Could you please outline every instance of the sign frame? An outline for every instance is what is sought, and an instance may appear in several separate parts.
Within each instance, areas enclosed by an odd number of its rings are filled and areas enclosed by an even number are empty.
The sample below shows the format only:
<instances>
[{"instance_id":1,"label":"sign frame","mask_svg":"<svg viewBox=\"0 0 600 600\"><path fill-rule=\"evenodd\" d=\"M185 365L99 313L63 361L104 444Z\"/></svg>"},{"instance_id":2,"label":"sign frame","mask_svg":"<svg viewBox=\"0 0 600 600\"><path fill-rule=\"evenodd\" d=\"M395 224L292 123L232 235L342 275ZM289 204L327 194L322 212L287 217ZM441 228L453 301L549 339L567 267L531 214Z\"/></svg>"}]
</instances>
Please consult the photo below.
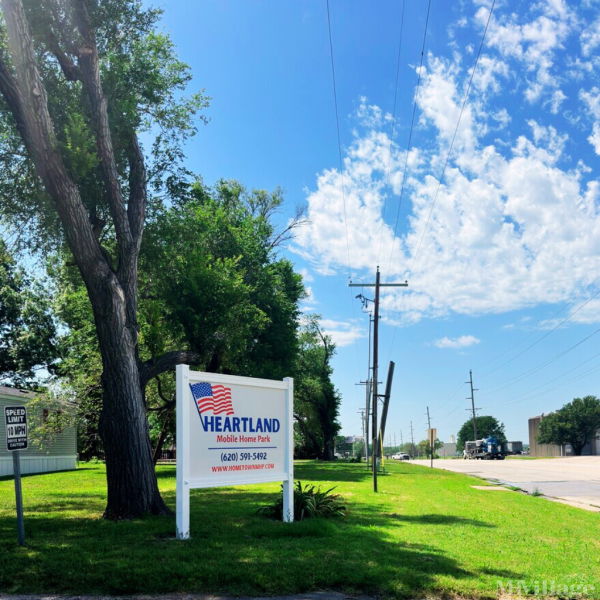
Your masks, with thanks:
<instances>
[{"instance_id":1,"label":"sign frame","mask_svg":"<svg viewBox=\"0 0 600 600\"><path fill-rule=\"evenodd\" d=\"M4 406L4 416L7 451L14 452L28 449L28 422L27 407L20 405L16 406ZM21 424L25 426L25 436L15 436L9 437L9 426L13 424L8 423L8 416L7 411L17 409L22 410L24 415L24 420Z\"/></svg>"},{"instance_id":2,"label":"sign frame","mask_svg":"<svg viewBox=\"0 0 600 600\"><path fill-rule=\"evenodd\" d=\"M283 482L283 522L292 522L294 518L293 501L294 490L293 453L293 378L285 378L281 380L273 380L195 371L191 371L188 365L181 364L176 367L176 536L180 540L190 539L190 489L277 482ZM284 449L283 470L268 472L247 472L241 481L239 474L233 480L225 475L207 479L193 479L190 468L191 461L190 422L194 415L190 384L200 382L257 388L283 390L285 402L284 412L285 418L281 425Z\"/></svg>"}]
</instances>

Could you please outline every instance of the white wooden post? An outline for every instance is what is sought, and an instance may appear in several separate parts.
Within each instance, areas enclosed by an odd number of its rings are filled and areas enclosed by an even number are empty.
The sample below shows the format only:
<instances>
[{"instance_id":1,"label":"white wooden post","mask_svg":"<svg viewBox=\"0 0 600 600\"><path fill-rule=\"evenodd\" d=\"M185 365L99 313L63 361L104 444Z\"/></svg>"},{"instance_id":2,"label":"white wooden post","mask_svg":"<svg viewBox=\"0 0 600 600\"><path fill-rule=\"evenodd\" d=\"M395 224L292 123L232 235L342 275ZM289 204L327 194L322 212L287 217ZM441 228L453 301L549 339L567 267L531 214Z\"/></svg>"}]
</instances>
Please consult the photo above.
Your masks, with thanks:
<instances>
[{"instance_id":1,"label":"white wooden post","mask_svg":"<svg viewBox=\"0 0 600 600\"><path fill-rule=\"evenodd\" d=\"M288 477L283 483L283 522L294 522L294 476L293 472L294 468L293 460L294 452L293 419L293 378L283 378L287 384L286 397L286 405L287 427L285 443L285 464Z\"/></svg>"},{"instance_id":2,"label":"white wooden post","mask_svg":"<svg viewBox=\"0 0 600 600\"><path fill-rule=\"evenodd\" d=\"M190 538L190 507L189 503L190 493L189 475L188 471L189 465L189 430L188 425L190 416L189 379L189 365L177 365L176 370L176 537L181 540Z\"/></svg>"}]
</instances>

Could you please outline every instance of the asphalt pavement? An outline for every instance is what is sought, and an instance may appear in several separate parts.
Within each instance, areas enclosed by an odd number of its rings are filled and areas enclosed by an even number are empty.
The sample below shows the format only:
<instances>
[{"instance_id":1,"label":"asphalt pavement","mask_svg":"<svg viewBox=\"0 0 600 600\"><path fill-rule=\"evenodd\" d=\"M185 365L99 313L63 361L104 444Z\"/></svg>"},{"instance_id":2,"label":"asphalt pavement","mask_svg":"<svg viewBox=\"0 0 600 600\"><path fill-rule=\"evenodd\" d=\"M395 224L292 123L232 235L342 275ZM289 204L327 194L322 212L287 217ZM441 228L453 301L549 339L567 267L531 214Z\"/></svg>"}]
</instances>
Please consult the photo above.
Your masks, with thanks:
<instances>
[{"instance_id":1,"label":"asphalt pavement","mask_svg":"<svg viewBox=\"0 0 600 600\"><path fill-rule=\"evenodd\" d=\"M585 456L545 459L468 460L460 459L438 459L433 461L434 467L479 477L495 483L517 487L530 493L538 492L550 498L589 510L600 512L600 456ZM416 464L429 465L429 460L412 460Z\"/></svg>"}]
</instances>

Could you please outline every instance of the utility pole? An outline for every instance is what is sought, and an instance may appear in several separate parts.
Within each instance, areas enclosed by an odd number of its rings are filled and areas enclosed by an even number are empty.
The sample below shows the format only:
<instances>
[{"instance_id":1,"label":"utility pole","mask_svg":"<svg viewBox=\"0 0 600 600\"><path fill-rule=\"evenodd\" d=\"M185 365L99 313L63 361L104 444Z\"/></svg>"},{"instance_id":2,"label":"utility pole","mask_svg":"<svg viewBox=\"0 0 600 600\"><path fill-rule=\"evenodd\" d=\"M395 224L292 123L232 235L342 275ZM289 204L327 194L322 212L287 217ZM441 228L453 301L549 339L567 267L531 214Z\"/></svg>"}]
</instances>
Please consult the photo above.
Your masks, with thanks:
<instances>
[{"instance_id":1,"label":"utility pole","mask_svg":"<svg viewBox=\"0 0 600 600\"><path fill-rule=\"evenodd\" d=\"M368 448L369 442L369 417L371 413L370 405L371 391L371 382L369 378L367 381L362 381L354 385L365 385L366 397L366 402L364 412L364 418L363 429L365 437L365 458L367 466L369 462L369 452Z\"/></svg>"},{"instance_id":2,"label":"utility pole","mask_svg":"<svg viewBox=\"0 0 600 600\"><path fill-rule=\"evenodd\" d=\"M361 420L363 435L363 439L365 450L365 458L367 455L367 441L365 433L365 413L364 409L359 409L361 410L357 411L361 416Z\"/></svg>"},{"instance_id":3,"label":"utility pole","mask_svg":"<svg viewBox=\"0 0 600 600\"><path fill-rule=\"evenodd\" d=\"M384 396L384 402L380 426L380 447L383 447L386 427L387 421L387 417L389 406L395 363L392 361L390 361L388 370L388 374L386 383L386 387Z\"/></svg>"},{"instance_id":4,"label":"utility pole","mask_svg":"<svg viewBox=\"0 0 600 600\"><path fill-rule=\"evenodd\" d=\"M427 405L427 410L428 430L428 434L430 449L430 467L433 468L433 433L431 427L430 415L429 411L429 407Z\"/></svg>"},{"instance_id":5,"label":"utility pole","mask_svg":"<svg viewBox=\"0 0 600 600\"><path fill-rule=\"evenodd\" d=\"M470 384L471 396L467 398L471 400L472 419L473 429L474 441L478 439L477 431L476 418L476 410L474 402L474 391L479 391L478 389L474 389L473 386L472 370L469 371L470 379L468 382L464 382Z\"/></svg>"},{"instance_id":6,"label":"utility pole","mask_svg":"<svg viewBox=\"0 0 600 600\"><path fill-rule=\"evenodd\" d=\"M410 421L411 440L411 451L414 455L415 448L414 439L414 433L412 421Z\"/></svg>"},{"instance_id":7,"label":"utility pole","mask_svg":"<svg viewBox=\"0 0 600 600\"><path fill-rule=\"evenodd\" d=\"M373 328L373 355L372 378L372 430L373 448L372 452L373 460L373 490L377 493L377 475L378 421L377 417L378 401L378 353L379 331L379 319L380 287L404 287L408 286L408 282L400 283L387 283L381 284L379 266L377 266L375 283L349 283L349 287L375 287L374 313Z\"/></svg>"}]
</instances>

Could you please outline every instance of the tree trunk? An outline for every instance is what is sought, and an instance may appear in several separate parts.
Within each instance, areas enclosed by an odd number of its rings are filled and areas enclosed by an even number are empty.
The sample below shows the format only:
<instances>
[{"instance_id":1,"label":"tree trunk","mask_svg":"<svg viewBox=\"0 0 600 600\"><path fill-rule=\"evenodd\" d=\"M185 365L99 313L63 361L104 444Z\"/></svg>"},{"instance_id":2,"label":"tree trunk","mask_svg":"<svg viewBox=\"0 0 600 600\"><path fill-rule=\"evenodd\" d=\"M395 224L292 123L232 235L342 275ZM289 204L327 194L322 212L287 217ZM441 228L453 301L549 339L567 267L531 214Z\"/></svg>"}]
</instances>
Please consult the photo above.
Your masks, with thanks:
<instances>
[{"instance_id":1,"label":"tree trunk","mask_svg":"<svg viewBox=\"0 0 600 600\"><path fill-rule=\"evenodd\" d=\"M128 327L124 296L113 274L108 281L101 282L101 288L90 289L103 365L102 383L104 396L100 422L100 432L105 451L108 495L105 517L115 519L140 517L146 514L164 514L169 512L159 493L154 467L136 348L137 333Z\"/></svg>"},{"instance_id":2,"label":"tree trunk","mask_svg":"<svg viewBox=\"0 0 600 600\"><path fill-rule=\"evenodd\" d=\"M168 413L165 417L161 429L157 443L153 453L153 463L155 466L162 454L162 450L168 433L171 422L171 416L173 411L171 409L167 409Z\"/></svg>"}]
</instances>

